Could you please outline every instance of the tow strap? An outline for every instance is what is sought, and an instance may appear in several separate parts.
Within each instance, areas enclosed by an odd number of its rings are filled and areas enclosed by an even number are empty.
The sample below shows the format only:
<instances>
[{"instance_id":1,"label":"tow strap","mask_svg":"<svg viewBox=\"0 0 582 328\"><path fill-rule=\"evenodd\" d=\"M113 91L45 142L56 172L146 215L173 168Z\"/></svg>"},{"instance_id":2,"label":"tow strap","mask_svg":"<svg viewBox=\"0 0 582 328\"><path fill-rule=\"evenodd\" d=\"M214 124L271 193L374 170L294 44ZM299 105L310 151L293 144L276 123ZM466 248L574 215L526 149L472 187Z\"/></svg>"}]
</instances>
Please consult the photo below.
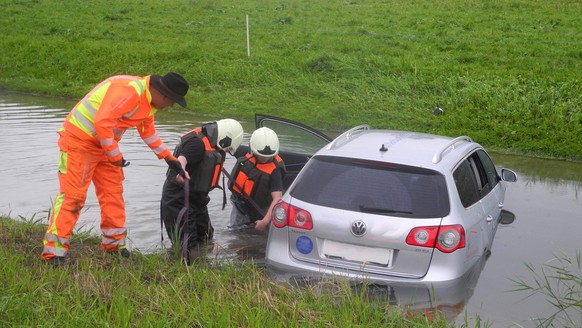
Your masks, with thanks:
<instances>
[{"instance_id":1,"label":"tow strap","mask_svg":"<svg viewBox=\"0 0 582 328\"><path fill-rule=\"evenodd\" d=\"M185 178L185 172L183 171L179 173L184 179L184 204L182 208L179 212L176 219L175 226L175 231L179 231L181 222L184 220L184 234L182 240L182 248L181 252L183 257L188 265L190 265L190 260L188 246L189 231L187 221L188 217L189 205L189 195L190 179ZM163 230L164 222L162 217L160 217L161 229L161 234L162 248L163 246L163 239L164 241Z\"/></svg>"},{"instance_id":2,"label":"tow strap","mask_svg":"<svg viewBox=\"0 0 582 328\"><path fill-rule=\"evenodd\" d=\"M178 214L176 221L176 226L175 228L177 232L183 220L184 222L183 226L182 251L182 256L186 262L187 265L190 265L190 255L188 247L189 233L188 223L189 199L189 187L190 183L188 178L184 177L184 203L183 207Z\"/></svg>"}]
</instances>

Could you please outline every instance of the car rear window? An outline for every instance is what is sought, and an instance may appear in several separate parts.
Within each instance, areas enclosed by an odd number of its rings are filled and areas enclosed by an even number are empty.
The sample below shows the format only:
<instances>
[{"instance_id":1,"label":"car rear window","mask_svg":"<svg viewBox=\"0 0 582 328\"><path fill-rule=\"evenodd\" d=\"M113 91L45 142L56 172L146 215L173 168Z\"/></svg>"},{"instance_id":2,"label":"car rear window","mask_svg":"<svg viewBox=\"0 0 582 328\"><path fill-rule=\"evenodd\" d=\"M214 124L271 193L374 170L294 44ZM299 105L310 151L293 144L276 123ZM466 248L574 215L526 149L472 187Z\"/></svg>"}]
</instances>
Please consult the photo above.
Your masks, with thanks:
<instances>
[{"instance_id":1,"label":"car rear window","mask_svg":"<svg viewBox=\"0 0 582 328\"><path fill-rule=\"evenodd\" d=\"M447 216L450 210L445 178L441 173L431 170L382 162L367 161L358 159L323 156L316 156L311 159L302 171L295 185L290 192L292 197L317 205L352 211L356 211L391 216L415 218L431 218Z\"/></svg>"}]
</instances>

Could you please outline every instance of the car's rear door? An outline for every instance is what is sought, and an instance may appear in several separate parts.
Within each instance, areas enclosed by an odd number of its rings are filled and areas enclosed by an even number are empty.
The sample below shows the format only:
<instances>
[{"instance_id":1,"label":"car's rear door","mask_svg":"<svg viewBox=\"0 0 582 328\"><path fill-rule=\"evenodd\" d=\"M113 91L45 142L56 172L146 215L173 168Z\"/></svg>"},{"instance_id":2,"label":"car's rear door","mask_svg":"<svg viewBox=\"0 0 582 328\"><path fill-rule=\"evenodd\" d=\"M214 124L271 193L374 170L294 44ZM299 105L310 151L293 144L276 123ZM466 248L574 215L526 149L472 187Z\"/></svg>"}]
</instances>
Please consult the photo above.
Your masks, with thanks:
<instances>
[{"instance_id":1,"label":"car's rear door","mask_svg":"<svg viewBox=\"0 0 582 328\"><path fill-rule=\"evenodd\" d=\"M280 145L279 155L284 161L286 168L286 175L284 179L284 188L287 189L313 154L329 143L332 139L323 133L313 128L297 122L269 115L256 114L255 117L256 128L267 127L275 131L279 137Z\"/></svg>"},{"instance_id":2,"label":"car's rear door","mask_svg":"<svg viewBox=\"0 0 582 328\"><path fill-rule=\"evenodd\" d=\"M488 236L488 247L491 247L497 228L500 218L505 192L504 188L499 182L499 178L494 164L488 154L483 150L478 150L477 153L481 162L480 168L482 171L481 176L484 186L480 192L481 200L486 216Z\"/></svg>"}]
</instances>

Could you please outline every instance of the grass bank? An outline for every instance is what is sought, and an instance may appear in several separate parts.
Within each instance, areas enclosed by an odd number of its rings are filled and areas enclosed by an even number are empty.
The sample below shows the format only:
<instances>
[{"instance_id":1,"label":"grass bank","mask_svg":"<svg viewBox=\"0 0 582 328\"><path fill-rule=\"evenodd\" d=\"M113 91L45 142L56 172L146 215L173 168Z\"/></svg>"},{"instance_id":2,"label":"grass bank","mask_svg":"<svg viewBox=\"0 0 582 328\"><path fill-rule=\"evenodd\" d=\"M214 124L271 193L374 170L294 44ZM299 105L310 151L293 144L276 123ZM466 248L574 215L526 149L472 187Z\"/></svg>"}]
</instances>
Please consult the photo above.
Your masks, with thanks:
<instances>
[{"instance_id":1,"label":"grass bank","mask_svg":"<svg viewBox=\"0 0 582 328\"><path fill-rule=\"evenodd\" d=\"M129 259L99 252L97 238L79 234L73 238L68 266L61 268L54 268L40 262L41 240L45 227L30 220L15 220L0 216L0 320L0 326L55 327L292 327L300 326L329 327L449 327L439 315L429 320L423 316L407 316L387 304L368 300L364 293L355 293L347 286L340 283L300 290L269 280L260 267L249 264L218 265L208 260L202 260L188 267L164 254L135 254Z\"/></svg>"},{"instance_id":2,"label":"grass bank","mask_svg":"<svg viewBox=\"0 0 582 328\"><path fill-rule=\"evenodd\" d=\"M188 96L189 110L247 119L257 112L282 116L328 130L341 130L364 122L376 127L437 133L451 136L466 135L493 149L538 156L582 160L582 85L579 73L582 67L582 35L582 2L565 0L431 1L336 0L332 1L291 0L231 1L226 0L88 1L2 0L0 52L0 86L15 90L76 98L80 98L97 83L110 75L162 73L171 70L182 73L193 86ZM247 52L245 22L247 14L250 22L250 57ZM432 114L437 105L445 111L437 116Z\"/></svg>"}]
</instances>

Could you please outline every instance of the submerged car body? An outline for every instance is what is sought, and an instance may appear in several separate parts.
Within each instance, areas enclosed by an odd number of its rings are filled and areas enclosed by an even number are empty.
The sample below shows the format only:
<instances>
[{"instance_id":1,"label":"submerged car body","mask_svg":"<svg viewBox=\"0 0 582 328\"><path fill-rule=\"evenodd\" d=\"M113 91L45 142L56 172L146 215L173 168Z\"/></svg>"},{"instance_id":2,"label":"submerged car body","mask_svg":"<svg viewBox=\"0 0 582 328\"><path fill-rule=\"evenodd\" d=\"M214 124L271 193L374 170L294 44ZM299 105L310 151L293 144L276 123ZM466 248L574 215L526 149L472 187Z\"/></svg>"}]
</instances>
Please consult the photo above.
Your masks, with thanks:
<instances>
[{"instance_id":1,"label":"submerged car body","mask_svg":"<svg viewBox=\"0 0 582 328\"><path fill-rule=\"evenodd\" d=\"M336 276L385 282L444 282L458 280L489 253L500 220L506 190L505 181L516 181L517 177L513 171L503 168L499 174L484 148L465 136L455 138L411 132L372 129L365 124L345 132L309 157L294 155L304 162L295 161L282 149L281 154L290 167L301 165L300 170L275 208L266 248L266 262L268 270L279 277Z\"/></svg>"}]
</instances>

